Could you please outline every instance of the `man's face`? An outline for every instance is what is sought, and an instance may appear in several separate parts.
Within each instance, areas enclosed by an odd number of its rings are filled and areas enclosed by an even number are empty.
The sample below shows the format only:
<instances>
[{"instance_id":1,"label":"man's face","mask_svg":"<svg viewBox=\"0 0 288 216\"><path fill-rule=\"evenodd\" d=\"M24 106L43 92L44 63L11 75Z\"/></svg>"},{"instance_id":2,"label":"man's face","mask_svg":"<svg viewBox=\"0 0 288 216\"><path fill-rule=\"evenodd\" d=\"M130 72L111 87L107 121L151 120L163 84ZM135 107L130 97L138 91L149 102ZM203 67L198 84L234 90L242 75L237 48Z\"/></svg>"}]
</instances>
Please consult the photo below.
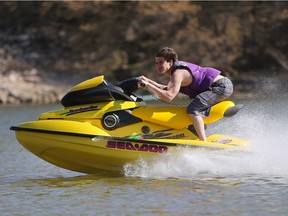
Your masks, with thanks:
<instances>
[{"instance_id":1,"label":"man's face","mask_svg":"<svg viewBox=\"0 0 288 216\"><path fill-rule=\"evenodd\" d=\"M173 61L172 60L168 62L169 61L167 61L162 57L155 57L155 63L157 70L159 73L160 74L164 74L169 71L169 70L173 64Z\"/></svg>"}]
</instances>

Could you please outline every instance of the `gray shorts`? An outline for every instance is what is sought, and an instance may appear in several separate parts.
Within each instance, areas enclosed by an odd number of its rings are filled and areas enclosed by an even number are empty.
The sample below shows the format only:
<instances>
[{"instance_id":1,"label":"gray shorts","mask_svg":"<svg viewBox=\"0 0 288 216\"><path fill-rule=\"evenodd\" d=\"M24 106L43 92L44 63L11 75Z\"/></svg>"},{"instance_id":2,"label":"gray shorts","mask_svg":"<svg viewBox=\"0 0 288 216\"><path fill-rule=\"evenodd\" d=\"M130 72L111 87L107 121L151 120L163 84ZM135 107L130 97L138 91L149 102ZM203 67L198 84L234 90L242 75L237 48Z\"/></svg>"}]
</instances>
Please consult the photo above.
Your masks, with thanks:
<instances>
[{"instance_id":1,"label":"gray shorts","mask_svg":"<svg viewBox=\"0 0 288 216\"><path fill-rule=\"evenodd\" d=\"M228 97L233 93L233 85L231 81L231 80L226 77L223 78L213 83L209 89L209 90L203 92L196 96L194 100L188 105L187 109L187 113L197 115L195 116L208 117L209 115L211 106L218 103L222 101Z\"/></svg>"}]
</instances>

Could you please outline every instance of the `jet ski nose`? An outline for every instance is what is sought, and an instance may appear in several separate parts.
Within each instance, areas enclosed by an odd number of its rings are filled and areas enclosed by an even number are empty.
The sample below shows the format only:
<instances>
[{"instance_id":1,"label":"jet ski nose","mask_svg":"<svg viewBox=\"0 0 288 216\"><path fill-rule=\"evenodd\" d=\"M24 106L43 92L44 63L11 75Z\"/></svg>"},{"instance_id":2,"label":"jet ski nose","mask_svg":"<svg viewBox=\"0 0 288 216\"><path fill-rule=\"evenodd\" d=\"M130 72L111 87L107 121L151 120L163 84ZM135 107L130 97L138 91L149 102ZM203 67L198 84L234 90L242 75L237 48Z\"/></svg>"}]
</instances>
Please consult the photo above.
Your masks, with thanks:
<instances>
[{"instance_id":1,"label":"jet ski nose","mask_svg":"<svg viewBox=\"0 0 288 216\"><path fill-rule=\"evenodd\" d=\"M226 110L224 114L224 117L231 117L238 113L238 111L244 106L241 104L237 104L239 105L236 105Z\"/></svg>"}]
</instances>

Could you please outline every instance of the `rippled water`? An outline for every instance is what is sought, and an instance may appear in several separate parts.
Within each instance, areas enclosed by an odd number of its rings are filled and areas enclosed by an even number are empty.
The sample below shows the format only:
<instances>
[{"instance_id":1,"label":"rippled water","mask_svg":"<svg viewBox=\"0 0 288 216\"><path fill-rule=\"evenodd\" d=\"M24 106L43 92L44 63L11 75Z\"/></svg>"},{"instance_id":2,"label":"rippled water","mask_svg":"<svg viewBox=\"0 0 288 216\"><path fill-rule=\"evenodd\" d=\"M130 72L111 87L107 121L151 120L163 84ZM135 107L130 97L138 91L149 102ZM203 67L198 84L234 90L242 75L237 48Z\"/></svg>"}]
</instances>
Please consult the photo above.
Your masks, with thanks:
<instances>
[{"instance_id":1,"label":"rippled water","mask_svg":"<svg viewBox=\"0 0 288 216\"><path fill-rule=\"evenodd\" d=\"M251 141L251 153L222 151L214 152L201 150L193 151L184 151L176 155L166 154L154 159L140 160L133 164L126 164L124 177L106 174L98 175L89 175L68 171L49 164L33 155L17 143L13 131L8 130L11 125L16 125L20 122L34 120L40 113L59 108L59 106L40 106L0 107L0 165L0 203L1 215L177 215L288 215L288 150L287 109L288 101L243 101L245 106L235 117L221 121L208 128L208 133L221 133L237 136Z\"/></svg>"}]
</instances>

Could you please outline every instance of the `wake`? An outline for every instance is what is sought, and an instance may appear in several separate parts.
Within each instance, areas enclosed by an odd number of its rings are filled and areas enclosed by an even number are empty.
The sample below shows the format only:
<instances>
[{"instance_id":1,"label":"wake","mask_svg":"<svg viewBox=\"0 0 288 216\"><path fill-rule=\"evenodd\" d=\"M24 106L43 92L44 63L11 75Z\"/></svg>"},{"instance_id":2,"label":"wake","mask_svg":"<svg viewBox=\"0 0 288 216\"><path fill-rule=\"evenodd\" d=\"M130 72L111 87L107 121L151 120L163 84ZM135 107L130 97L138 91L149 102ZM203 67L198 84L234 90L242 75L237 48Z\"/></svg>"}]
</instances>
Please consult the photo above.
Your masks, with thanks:
<instances>
[{"instance_id":1,"label":"wake","mask_svg":"<svg viewBox=\"0 0 288 216\"><path fill-rule=\"evenodd\" d=\"M254 104L252 108L253 112L247 108L235 117L216 123L212 128L207 130L207 135L217 133L230 135L245 139L250 141L251 146L248 151L226 150L213 151L202 149L194 150L188 149L184 149L180 152L174 153L169 153L158 157L141 159L124 167L124 172L126 176L149 178L193 178L202 175L213 177L214 176L249 176L254 175L284 177L288 177L288 142L287 144L288 137L287 124L281 115L273 109L268 109L262 105L258 106Z\"/></svg>"}]
</instances>

